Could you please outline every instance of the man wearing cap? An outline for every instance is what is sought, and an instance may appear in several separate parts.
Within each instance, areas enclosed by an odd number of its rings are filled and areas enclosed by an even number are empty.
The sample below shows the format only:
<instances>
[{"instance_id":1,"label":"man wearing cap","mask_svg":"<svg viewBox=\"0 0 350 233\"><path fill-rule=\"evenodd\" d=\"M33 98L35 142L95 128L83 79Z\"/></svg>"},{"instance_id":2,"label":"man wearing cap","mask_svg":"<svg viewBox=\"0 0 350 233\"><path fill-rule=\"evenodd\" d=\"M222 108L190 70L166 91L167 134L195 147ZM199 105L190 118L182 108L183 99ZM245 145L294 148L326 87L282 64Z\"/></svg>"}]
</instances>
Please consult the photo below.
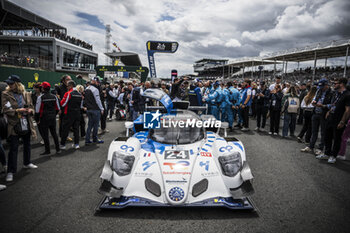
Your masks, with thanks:
<instances>
[{"instance_id":1,"label":"man wearing cap","mask_svg":"<svg viewBox=\"0 0 350 233\"><path fill-rule=\"evenodd\" d=\"M104 112L104 109L101 102L99 89L98 88L98 84L100 83L100 79L98 77L94 77L91 81L91 85L88 86L85 91L84 106L85 107L86 107L88 119L88 124L85 141L85 144L88 145L92 143L90 140L91 134L91 130L92 132L92 136L93 142L99 143L103 143L104 141L97 138L99 124L101 116Z\"/></svg>"},{"instance_id":2,"label":"man wearing cap","mask_svg":"<svg viewBox=\"0 0 350 233\"><path fill-rule=\"evenodd\" d=\"M301 150L303 152L313 152L317 155L321 154L324 148L325 142L324 138L325 134L325 117L328 110L328 106L331 102L333 96L333 92L329 86L327 79L321 79L318 84L318 90L312 102L313 106L315 106L312 117L312 134L309 146ZM314 148L318 137L319 129L321 127L321 139L318 148L314 152Z\"/></svg>"},{"instance_id":3,"label":"man wearing cap","mask_svg":"<svg viewBox=\"0 0 350 233\"><path fill-rule=\"evenodd\" d=\"M72 80L68 82L68 90L61 101L61 104L63 112L62 114L64 115L62 123L63 128L61 138L61 144L60 149L66 149L65 144L71 127L73 128L74 138L74 143L73 147L76 149L79 149L79 130L81 115L81 109L83 108L82 101L82 97L81 93L76 90L75 86L75 82Z\"/></svg>"},{"instance_id":4,"label":"man wearing cap","mask_svg":"<svg viewBox=\"0 0 350 233\"><path fill-rule=\"evenodd\" d=\"M50 154L49 130L54 140L56 151L58 154L60 151L58 137L56 131L56 116L60 109L60 105L57 96L50 93L51 84L47 82L43 82L41 85L43 92L38 98L37 97L35 111L38 117L38 125L44 141L45 147L45 151L39 155Z\"/></svg>"},{"instance_id":5,"label":"man wearing cap","mask_svg":"<svg viewBox=\"0 0 350 233\"><path fill-rule=\"evenodd\" d=\"M3 113L6 115L8 124L8 137L10 144L10 148L8 156L8 164L6 181L10 182L13 181L13 175L17 170L17 158L19 143L19 139L22 138L23 142L23 163L25 168L35 169L37 166L31 163L31 147L30 143L32 135L36 139L36 132L33 123L32 117L34 114L34 110L31 99L30 93L26 92L19 76L15 75L11 75L5 82L9 85L2 93L2 105Z\"/></svg>"}]
</instances>

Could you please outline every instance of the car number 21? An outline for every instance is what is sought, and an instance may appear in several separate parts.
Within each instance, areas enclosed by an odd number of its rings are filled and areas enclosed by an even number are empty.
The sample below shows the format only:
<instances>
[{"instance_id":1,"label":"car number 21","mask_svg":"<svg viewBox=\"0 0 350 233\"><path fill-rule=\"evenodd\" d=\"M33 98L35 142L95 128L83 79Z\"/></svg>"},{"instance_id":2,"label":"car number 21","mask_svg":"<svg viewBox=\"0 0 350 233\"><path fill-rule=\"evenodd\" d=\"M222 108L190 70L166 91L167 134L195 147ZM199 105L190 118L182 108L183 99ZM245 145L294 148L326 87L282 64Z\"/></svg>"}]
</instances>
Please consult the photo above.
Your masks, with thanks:
<instances>
[{"instance_id":1,"label":"car number 21","mask_svg":"<svg viewBox=\"0 0 350 233\"><path fill-rule=\"evenodd\" d=\"M167 150L166 152L165 150L164 157L165 155L164 159L189 159L189 151L187 150L181 151Z\"/></svg>"}]
</instances>

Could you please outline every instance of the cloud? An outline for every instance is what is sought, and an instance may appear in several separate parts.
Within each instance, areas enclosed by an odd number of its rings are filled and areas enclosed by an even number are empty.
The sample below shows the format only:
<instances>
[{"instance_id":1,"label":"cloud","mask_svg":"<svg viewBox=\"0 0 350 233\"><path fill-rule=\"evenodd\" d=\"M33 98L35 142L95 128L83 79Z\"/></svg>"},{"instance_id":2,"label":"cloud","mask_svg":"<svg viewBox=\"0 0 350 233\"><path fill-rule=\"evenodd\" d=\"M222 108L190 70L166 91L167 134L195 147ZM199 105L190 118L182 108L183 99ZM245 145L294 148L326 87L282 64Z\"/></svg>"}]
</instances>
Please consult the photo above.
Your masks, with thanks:
<instances>
[{"instance_id":1,"label":"cloud","mask_svg":"<svg viewBox=\"0 0 350 233\"><path fill-rule=\"evenodd\" d=\"M178 69L179 75L193 73L193 62L202 58L224 58L231 59L249 56L256 56L290 48L298 47L317 42L350 37L350 2L346 0L254 0L246 1L232 0L228 1L216 0L194 0L190 2L186 0L154 0L150 1L134 0L123 1L119 0L78 0L74 1L66 0L53 1L47 0L11 0L11 1L68 29L68 34L88 42L94 45L94 51L99 54L99 64L105 64L105 31L101 25L111 24L112 42L116 42L123 51L129 51L139 53L143 66L149 66L146 54L146 42L150 40L173 41L179 42L179 50L173 54L156 54L155 59L158 76L169 77L171 69Z\"/></svg>"}]
</instances>

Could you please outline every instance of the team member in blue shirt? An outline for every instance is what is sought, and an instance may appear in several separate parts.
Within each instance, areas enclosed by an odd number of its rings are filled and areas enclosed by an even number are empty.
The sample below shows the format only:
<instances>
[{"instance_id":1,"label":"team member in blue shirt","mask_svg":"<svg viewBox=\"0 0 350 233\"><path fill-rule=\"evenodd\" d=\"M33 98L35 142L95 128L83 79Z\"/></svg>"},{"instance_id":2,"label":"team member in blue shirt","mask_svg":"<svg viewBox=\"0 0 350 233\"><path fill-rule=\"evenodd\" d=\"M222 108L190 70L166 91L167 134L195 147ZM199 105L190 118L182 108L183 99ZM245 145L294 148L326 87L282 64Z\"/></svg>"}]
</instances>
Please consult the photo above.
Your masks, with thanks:
<instances>
[{"instance_id":1,"label":"team member in blue shirt","mask_svg":"<svg viewBox=\"0 0 350 233\"><path fill-rule=\"evenodd\" d=\"M251 105L252 99L252 95L251 80L247 79L245 79L245 81L243 83L244 91L243 89L241 105L240 106L242 114L243 120L243 126L242 131L248 131L249 129L249 108Z\"/></svg>"}]
</instances>

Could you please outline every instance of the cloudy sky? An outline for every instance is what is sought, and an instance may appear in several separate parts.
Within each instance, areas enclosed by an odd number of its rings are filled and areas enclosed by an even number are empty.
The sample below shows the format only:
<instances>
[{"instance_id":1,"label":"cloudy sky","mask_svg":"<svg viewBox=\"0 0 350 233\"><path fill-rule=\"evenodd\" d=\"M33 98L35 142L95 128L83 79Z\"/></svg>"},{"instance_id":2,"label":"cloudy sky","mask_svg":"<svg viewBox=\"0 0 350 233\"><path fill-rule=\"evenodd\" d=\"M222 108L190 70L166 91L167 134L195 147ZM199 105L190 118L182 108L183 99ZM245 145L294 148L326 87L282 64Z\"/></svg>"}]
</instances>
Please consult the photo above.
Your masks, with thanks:
<instances>
[{"instance_id":1,"label":"cloudy sky","mask_svg":"<svg viewBox=\"0 0 350 233\"><path fill-rule=\"evenodd\" d=\"M151 0L74 0L10 0L13 2L29 10L61 25L68 29L68 34L84 40L94 45L94 51L99 53L99 64L105 64L105 30L104 25L110 24L112 29L112 42L116 42L123 51L129 51L139 53L143 66L149 66L146 54L146 41L151 40L174 41L179 42L179 50L173 54L154 54L158 77L169 77L171 69L177 68L179 75L193 73L193 62L203 58L221 58L233 59L244 57L264 55L272 52L306 45L312 43L346 38L350 38L350 1L346 0L282 0L251 0L247 1L229 0L175 0L171 1Z\"/></svg>"}]
</instances>

